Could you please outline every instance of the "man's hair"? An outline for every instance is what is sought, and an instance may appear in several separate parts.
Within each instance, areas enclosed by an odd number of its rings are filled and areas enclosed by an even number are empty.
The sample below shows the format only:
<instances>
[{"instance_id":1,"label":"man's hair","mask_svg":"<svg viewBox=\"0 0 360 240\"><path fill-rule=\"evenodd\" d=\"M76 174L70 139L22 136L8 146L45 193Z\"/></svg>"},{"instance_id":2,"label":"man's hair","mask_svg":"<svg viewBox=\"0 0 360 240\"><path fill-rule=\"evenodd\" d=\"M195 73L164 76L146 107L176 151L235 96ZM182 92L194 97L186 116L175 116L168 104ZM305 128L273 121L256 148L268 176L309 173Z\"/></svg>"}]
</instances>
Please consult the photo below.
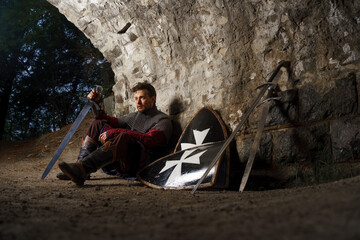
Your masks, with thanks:
<instances>
[{"instance_id":1,"label":"man's hair","mask_svg":"<svg viewBox=\"0 0 360 240\"><path fill-rule=\"evenodd\" d=\"M147 90L149 95L149 97L153 97L154 95L156 98L156 93L155 89L151 84L146 81L142 82L139 82L131 89L134 93L139 90Z\"/></svg>"}]
</instances>

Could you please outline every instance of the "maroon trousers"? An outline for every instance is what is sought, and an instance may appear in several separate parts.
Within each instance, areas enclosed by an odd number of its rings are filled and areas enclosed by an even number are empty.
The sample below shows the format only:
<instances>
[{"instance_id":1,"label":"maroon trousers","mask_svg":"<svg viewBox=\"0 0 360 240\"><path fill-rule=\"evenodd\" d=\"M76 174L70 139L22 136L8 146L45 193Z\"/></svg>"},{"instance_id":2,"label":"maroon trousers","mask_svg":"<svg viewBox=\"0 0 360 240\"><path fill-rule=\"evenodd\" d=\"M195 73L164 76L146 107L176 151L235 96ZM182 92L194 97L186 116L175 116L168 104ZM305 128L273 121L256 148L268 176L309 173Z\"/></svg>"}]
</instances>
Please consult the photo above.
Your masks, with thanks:
<instances>
[{"instance_id":1,"label":"maroon trousers","mask_svg":"<svg viewBox=\"0 0 360 240\"><path fill-rule=\"evenodd\" d=\"M106 145L106 147L102 150L107 151L112 151L113 155L113 163L105 167L104 171L109 171L113 169L117 170L119 173L129 175L134 177L143 165L145 161L145 153L141 145L131 134L125 133L121 133L107 140L111 143ZM94 120L88 129L87 135L91 138L97 142L98 146L102 145L98 140L100 134L112 128L111 126L104 121L100 120Z\"/></svg>"}]
</instances>

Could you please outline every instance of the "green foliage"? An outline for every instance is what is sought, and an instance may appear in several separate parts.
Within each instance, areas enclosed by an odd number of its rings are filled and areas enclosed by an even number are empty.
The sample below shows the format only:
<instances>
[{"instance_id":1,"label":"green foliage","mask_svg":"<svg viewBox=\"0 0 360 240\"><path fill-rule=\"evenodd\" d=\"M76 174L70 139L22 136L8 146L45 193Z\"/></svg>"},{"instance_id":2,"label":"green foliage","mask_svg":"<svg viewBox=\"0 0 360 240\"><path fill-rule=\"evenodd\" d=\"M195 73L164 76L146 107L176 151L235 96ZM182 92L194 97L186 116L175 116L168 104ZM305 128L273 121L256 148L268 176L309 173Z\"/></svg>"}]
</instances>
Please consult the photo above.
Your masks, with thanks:
<instances>
[{"instance_id":1,"label":"green foliage","mask_svg":"<svg viewBox=\"0 0 360 240\"><path fill-rule=\"evenodd\" d=\"M313 164L313 169L315 181L318 183L325 182L333 180L341 179L343 177L342 174L341 169L337 166L333 160L325 161L327 160L316 159L316 160Z\"/></svg>"},{"instance_id":2,"label":"green foliage","mask_svg":"<svg viewBox=\"0 0 360 240\"><path fill-rule=\"evenodd\" d=\"M4 70L0 75L0 92L1 102L2 112L2 117L6 117L3 139L10 140L31 138L50 131L56 130L73 121L83 105L79 98L86 96L90 89L98 84L103 85L105 89L110 89L113 84L113 74L109 64L97 49L93 47L88 39L55 8L44 0L7 0L1 2L0 15L0 64Z\"/></svg>"}]
</instances>

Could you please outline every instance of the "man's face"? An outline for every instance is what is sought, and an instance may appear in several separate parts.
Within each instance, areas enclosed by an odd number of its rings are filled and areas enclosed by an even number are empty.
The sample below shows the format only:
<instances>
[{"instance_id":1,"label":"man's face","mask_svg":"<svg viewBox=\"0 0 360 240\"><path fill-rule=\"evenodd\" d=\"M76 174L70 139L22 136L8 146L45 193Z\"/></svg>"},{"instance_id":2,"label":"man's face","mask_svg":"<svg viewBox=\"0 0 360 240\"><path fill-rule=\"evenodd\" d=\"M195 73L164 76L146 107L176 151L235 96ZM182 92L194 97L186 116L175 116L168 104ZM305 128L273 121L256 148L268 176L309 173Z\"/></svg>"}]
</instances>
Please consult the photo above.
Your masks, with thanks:
<instances>
[{"instance_id":1,"label":"man's face","mask_svg":"<svg viewBox=\"0 0 360 240\"><path fill-rule=\"evenodd\" d=\"M145 89L143 90L139 90L135 92L135 98L136 106L139 112L143 112L150 109L154 106L155 102L155 96L151 97L149 95L147 90Z\"/></svg>"}]
</instances>

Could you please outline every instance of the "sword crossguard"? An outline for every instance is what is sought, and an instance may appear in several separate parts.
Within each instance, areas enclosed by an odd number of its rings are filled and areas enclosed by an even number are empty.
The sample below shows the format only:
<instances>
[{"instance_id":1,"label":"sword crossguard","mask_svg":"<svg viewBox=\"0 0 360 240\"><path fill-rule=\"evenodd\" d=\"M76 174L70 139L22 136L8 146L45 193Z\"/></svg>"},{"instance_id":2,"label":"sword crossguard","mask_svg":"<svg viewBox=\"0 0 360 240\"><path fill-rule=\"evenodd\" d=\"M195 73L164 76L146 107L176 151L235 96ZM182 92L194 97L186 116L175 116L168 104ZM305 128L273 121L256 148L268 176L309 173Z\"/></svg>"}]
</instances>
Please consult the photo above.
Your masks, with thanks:
<instances>
[{"instance_id":1,"label":"sword crossguard","mask_svg":"<svg viewBox=\"0 0 360 240\"><path fill-rule=\"evenodd\" d=\"M272 82L269 82L262 84L255 88L258 89L259 89L263 87L269 87L276 88L274 87L278 85L279 84Z\"/></svg>"},{"instance_id":2,"label":"sword crossguard","mask_svg":"<svg viewBox=\"0 0 360 240\"><path fill-rule=\"evenodd\" d=\"M96 85L96 86L95 90L99 92L101 95L102 90L103 92L103 87L99 85Z\"/></svg>"},{"instance_id":3,"label":"sword crossguard","mask_svg":"<svg viewBox=\"0 0 360 240\"><path fill-rule=\"evenodd\" d=\"M261 106L261 105L271 101L277 101L281 100L281 97L270 97L272 98L268 98L263 101L257 105L257 107Z\"/></svg>"},{"instance_id":4,"label":"sword crossguard","mask_svg":"<svg viewBox=\"0 0 360 240\"><path fill-rule=\"evenodd\" d=\"M94 101L88 98L84 97L80 97L80 100L85 102L86 103L91 103L92 105L92 110L94 111L92 111L95 117L97 116L97 112L101 110L100 106Z\"/></svg>"}]
</instances>

